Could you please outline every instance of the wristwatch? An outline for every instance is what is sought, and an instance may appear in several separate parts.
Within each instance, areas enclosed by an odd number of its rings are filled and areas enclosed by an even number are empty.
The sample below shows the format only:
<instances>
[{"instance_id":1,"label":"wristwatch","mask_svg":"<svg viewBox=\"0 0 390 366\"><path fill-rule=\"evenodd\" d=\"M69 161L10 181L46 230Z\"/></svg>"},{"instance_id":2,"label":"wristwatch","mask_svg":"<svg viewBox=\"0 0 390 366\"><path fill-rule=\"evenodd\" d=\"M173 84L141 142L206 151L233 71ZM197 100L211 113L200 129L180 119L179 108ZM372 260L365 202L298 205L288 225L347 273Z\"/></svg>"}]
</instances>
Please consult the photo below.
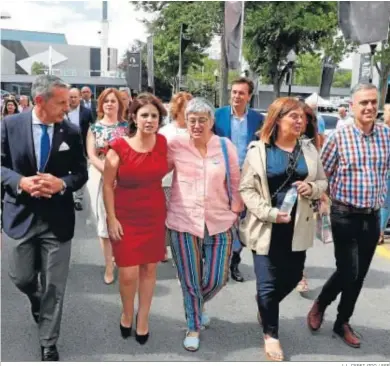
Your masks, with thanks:
<instances>
[{"instance_id":1,"label":"wristwatch","mask_svg":"<svg viewBox=\"0 0 390 366\"><path fill-rule=\"evenodd\" d=\"M63 189L58 193L61 195L63 195L65 193L67 186L64 180L62 180L63 185Z\"/></svg>"}]
</instances>

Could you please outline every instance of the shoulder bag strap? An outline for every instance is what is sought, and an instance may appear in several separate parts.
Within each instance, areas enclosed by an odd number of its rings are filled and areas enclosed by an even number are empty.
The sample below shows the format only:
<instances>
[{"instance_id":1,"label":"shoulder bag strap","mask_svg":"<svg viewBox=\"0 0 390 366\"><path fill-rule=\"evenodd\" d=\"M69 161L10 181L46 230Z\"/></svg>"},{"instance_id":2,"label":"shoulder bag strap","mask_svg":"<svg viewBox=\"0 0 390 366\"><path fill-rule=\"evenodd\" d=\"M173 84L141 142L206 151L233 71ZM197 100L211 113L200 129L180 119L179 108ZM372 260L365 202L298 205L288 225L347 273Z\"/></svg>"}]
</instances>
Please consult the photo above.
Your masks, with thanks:
<instances>
[{"instance_id":1,"label":"shoulder bag strap","mask_svg":"<svg viewBox=\"0 0 390 366\"><path fill-rule=\"evenodd\" d=\"M226 173L226 180L228 195L229 201L229 205L231 205L232 199L231 181L230 178L230 168L228 152L227 148L226 139L222 137L220 137L220 141L223 154L224 158Z\"/></svg>"}]
</instances>

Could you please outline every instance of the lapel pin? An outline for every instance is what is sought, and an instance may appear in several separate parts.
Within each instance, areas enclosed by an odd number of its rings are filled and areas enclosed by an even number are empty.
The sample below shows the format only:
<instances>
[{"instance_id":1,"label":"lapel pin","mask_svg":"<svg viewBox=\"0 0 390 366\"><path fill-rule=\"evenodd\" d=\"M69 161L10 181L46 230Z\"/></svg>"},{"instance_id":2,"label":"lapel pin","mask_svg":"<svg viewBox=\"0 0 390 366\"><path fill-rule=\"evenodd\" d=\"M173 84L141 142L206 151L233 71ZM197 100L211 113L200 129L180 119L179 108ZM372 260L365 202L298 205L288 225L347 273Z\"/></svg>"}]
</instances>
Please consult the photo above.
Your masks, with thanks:
<instances>
[{"instance_id":1,"label":"lapel pin","mask_svg":"<svg viewBox=\"0 0 390 366\"><path fill-rule=\"evenodd\" d=\"M60 129L59 132L63 132L63 129Z\"/></svg>"}]
</instances>

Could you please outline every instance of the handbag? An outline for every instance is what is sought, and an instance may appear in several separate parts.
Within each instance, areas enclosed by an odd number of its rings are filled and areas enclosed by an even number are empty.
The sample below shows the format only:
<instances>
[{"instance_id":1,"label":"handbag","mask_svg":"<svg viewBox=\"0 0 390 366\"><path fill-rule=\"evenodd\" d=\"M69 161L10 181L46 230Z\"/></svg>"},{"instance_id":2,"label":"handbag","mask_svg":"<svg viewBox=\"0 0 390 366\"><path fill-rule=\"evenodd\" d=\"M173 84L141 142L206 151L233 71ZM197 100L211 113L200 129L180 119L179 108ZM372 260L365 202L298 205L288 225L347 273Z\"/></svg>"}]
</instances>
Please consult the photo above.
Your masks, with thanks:
<instances>
[{"instance_id":1,"label":"handbag","mask_svg":"<svg viewBox=\"0 0 390 366\"><path fill-rule=\"evenodd\" d=\"M317 239L321 241L324 244L328 244L333 243L333 238L331 225L330 216L328 213L319 213L317 214L316 225L316 235Z\"/></svg>"},{"instance_id":2,"label":"handbag","mask_svg":"<svg viewBox=\"0 0 390 366\"><path fill-rule=\"evenodd\" d=\"M231 187L230 170L229 160L227 147L225 138L220 137L220 141L224 159L226 171L226 180L227 190L229 202L229 206L231 207L232 201L232 191ZM232 247L234 252L237 252L241 250L242 246L242 244L239 238L238 230L238 226L235 222L231 228L233 236L233 240Z\"/></svg>"}]
</instances>

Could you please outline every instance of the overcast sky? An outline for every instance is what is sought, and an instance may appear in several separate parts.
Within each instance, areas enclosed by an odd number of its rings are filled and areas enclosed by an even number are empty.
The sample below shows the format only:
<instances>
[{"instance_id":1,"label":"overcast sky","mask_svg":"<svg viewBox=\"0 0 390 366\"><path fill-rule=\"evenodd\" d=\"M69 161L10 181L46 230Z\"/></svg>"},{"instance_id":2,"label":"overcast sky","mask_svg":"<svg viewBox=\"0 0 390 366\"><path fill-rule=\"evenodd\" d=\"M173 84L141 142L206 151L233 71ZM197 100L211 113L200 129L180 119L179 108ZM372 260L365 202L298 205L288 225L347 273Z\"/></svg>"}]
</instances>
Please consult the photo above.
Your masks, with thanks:
<instances>
[{"instance_id":1,"label":"overcast sky","mask_svg":"<svg viewBox=\"0 0 390 366\"><path fill-rule=\"evenodd\" d=\"M64 33L69 44L100 47L100 39L98 33L102 16L102 1L97 0L93 1L25 1L15 0L11 2L2 0L1 11L11 14L11 19L2 20L1 28ZM146 17L150 19L151 15L140 11L135 11L134 6L127 0L109 0L108 5L109 35L109 46L118 49L120 56L136 40L146 41L146 29L140 20ZM214 40L211 55L218 58L219 48ZM344 68L351 68L351 61L349 57L340 66Z\"/></svg>"}]
</instances>

